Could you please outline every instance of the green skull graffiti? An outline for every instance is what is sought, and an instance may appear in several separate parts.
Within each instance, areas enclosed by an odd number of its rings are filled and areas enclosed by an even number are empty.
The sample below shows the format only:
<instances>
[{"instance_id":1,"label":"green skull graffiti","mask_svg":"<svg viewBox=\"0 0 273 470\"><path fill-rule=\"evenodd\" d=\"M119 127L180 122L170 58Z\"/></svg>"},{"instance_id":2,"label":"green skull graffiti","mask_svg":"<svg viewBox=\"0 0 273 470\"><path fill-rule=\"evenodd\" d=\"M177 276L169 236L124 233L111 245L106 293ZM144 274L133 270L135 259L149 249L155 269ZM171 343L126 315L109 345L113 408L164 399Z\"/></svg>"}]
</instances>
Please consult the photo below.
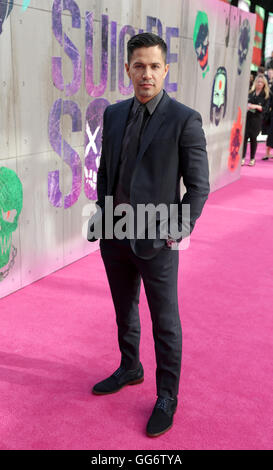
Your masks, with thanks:
<instances>
[{"instance_id":1,"label":"green skull graffiti","mask_svg":"<svg viewBox=\"0 0 273 470\"><path fill-rule=\"evenodd\" d=\"M199 11L197 13L194 29L193 38L194 46L198 61L203 73L202 72L203 79L209 70L208 62L209 42L209 28L207 12Z\"/></svg>"},{"instance_id":2,"label":"green skull graffiti","mask_svg":"<svg viewBox=\"0 0 273 470\"><path fill-rule=\"evenodd\" d=\"M16 230L18 223L18 219L22 209L23 196L22 185L18 177L15 172L5 167L0 167L0 268L6 265L9 261L12 239L12 233Z\"/></svg>"}]
</instances>

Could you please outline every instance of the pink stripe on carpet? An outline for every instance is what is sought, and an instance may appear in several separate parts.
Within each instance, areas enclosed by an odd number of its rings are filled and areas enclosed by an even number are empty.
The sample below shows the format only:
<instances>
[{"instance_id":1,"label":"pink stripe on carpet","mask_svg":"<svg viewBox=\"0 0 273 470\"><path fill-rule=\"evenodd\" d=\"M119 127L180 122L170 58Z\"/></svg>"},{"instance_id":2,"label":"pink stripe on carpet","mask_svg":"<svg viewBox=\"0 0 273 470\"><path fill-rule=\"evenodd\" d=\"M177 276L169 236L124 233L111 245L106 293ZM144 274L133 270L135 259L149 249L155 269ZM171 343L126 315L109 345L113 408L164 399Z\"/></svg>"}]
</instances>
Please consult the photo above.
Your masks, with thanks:
<instances>
[{"instance_id":1,"label":"pink stripe on carpet","mask_svg":"<svg viewBox=\"0 0 273 470\"><path fill-rule=\"evenodd\" d=\"M192 236L190 249L180 253L179 296L183 335L183 358L178 410L174 418L174 426L168 433L156 439L146 438L145 427L155 402L155 364L150 316L143 291L140 306L142 328L141 358L145 371L145 381L140 385L125 388L116 394L108 396L93 396L90 392L93 384L111 374L119 364L114 312L104 269L99 252L94 253L35 283L1 300L0 323L1 330L0 375L1 416L0 425L0 449L122 449L167 449L171 450L194 449L272 449L273 426L272 365L273 350L272 339L272 293L273 258L272 245L273 221L273 161L263 162L264 144L259 144L257 163L255 167L243 167L240 180L210 195L208 202Z\"/></svg>"}]
</instances>

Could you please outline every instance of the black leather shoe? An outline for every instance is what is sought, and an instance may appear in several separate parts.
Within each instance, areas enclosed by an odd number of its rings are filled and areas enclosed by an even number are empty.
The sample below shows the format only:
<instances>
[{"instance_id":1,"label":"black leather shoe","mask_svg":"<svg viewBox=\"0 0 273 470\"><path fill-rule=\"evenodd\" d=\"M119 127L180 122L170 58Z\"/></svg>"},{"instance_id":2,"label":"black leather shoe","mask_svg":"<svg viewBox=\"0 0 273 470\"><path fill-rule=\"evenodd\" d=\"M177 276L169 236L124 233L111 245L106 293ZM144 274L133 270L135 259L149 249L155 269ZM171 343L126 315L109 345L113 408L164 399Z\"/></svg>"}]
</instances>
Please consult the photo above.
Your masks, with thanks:
<instances>
[{"instance_id":1,"label":"black leather shoe","mask_svg":"<svg viewBox=\"0 0 273 470\"><path fill-rule=\"evenodd\" d=\"M177 398L170 398L158 397L157 401L147 425L146 432L149 437L156 437L161 435L167 431L172 427L173 421L173 416L176 410L177 406Z\"/></svg>"},{"instance_id":2,"label":"black leather shoe","mask_svg":"<svg viewBox=\"0 0 273 470\"><path fill-rule=\"evenodd\" d=\"M123 367L119 367L111 376L104 380L96 384L93 388L92 392L97 395L101 395L114 393L118 391L122 388L127 385L133 385L138 384L144 381L144 373L143 368L140 362L139 368L132 370L127 370Z\"/></svg>"}]
</instances>

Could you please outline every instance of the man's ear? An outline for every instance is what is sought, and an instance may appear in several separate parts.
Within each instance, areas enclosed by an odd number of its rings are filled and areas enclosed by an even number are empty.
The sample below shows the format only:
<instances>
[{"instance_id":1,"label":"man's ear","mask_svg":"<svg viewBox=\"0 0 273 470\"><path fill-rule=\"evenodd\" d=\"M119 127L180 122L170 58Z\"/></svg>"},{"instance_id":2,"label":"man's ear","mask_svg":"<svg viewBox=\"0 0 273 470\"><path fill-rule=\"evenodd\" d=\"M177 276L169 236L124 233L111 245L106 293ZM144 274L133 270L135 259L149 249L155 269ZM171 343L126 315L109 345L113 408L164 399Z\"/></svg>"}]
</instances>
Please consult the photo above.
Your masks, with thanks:
<instances>
[{"instance_id":1,"label":"man's ear","mask_svg":"<svg viewBox=\"0 0 273 470\"><path fill-rule=\"evenodd\" d=\"M127 74L129 78L130 79L131 79L130 72L130 68L128 64L126 63L125 62L125 67Z\"/></svg>"},{"instance_id":2,"label":"man's ear","mask_svg":"<svg viewBox=\"0 0 273 470\"><path fill-rule=\"evenodd\" d=\"M166 77L169 70L169 64L166 64L165 69L165 74L164 79Z\"/></svg>"}]
</instances>

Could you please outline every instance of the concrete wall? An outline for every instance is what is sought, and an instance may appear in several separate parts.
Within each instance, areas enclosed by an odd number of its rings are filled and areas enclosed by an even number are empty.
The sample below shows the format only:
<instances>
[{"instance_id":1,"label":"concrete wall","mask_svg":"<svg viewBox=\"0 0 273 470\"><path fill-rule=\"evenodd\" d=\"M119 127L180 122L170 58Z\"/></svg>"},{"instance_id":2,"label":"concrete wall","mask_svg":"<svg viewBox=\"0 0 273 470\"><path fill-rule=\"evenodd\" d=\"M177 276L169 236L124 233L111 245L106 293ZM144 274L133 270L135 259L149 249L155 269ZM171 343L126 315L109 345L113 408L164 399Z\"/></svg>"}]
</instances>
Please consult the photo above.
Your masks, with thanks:
<instances>
[{"instance_id":1,"label":"concrete wall","mask_svg":"<svg viewBox=\"0 0 273 470\"><path fill-rule=\"evenodd\" d=\"M255 21L255 16L215 0L85 0L32 0L12 1L0 0L0 244L0 298L74 261L96 249L96 244L90 244L82 236L82 225L88 219L90 201L96 200L96 177L100 154L103 111L107 105L132 96L132 88L124 72L126 42L130 36L141 31L152 31L162 35L169 45L170 71L164 87L170 96L200 111L207 137L212 191L239 178L240 170L238 148L244 127ZM202 24L205 32L204 42L209 41L207 60L198 60L194 44ZM217 71L221 73L216 76L218 109L212 107L212 122L210 116L214 81ZM244 56L238 71L239 49ZM232 134L234 147L229 148ZM243 38L249 28L249 38Z\"/></svg>"}]
</instances>

